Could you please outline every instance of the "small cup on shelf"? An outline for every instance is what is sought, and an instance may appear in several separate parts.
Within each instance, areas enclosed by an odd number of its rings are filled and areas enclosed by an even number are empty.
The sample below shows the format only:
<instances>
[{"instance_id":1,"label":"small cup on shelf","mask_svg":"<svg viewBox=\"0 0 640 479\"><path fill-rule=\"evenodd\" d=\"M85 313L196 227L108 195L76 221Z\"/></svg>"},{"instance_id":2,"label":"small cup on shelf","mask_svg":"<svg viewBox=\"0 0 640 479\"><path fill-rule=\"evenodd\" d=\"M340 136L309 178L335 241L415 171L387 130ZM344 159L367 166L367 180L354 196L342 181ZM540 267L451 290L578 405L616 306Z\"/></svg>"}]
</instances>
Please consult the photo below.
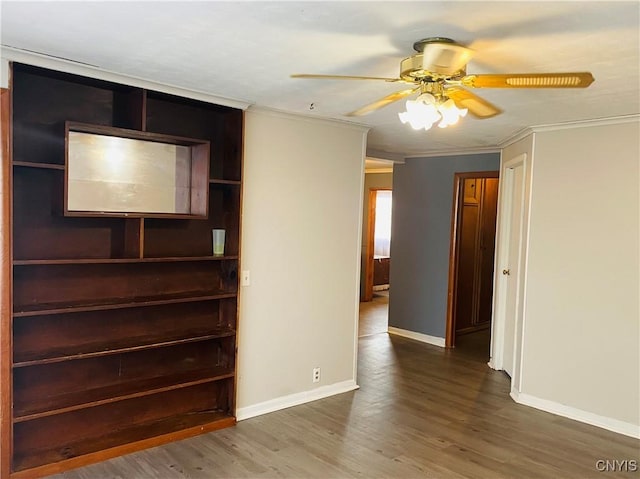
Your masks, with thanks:
<instances>
[{"instance_id":1,"label":"small cup on shelf","mask_svg":"<svg viewBox=\"0 0 640 479\"><path fill-rule=\"evenodd\" d=\"M225 238L225 229L212 229L213 251L213 256L224 256Z\"/></svg>"}]
</instances>

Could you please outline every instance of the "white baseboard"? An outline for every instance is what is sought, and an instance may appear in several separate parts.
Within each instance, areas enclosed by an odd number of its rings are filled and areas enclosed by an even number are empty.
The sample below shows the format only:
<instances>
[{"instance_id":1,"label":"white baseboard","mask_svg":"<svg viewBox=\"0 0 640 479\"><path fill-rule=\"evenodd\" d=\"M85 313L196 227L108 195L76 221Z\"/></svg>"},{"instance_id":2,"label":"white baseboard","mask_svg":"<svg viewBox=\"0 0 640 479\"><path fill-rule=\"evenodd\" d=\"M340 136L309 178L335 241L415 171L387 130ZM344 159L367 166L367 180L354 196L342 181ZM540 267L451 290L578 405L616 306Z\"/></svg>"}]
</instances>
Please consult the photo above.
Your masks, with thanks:
<instances>
[{"instance_id":1,"label":"white baseboard","mask_svg":"<svg viewBox=\"0 0 640 479\"><path fill-rule=\"evenodd\" d=\"M389 326L388 329L388 333L407 338L415 340L429 344L441 347L445 347L445 338L437 337L402 329Z\"/></svg>"},{"instance_id":2,"label":"white baseboard","mask_svg":"<svg viewBox=\"0 0 640 479\"><path fill-rule=\"evenodd\" d=\"M360 388L353 379L320 387L306 391L300 392L266 401L253 405L236 409L236 418L239 421L291 407L321 399L331 396L355 390Z\"/></svg>"},{"instance_id":3,"label":"white baseboard","mask_svg":"<svg viewBox=\"0 0 640 479\"><path fill-rule=\"evenodd\" d=\"M640 439L640 426L608 417L603 416L568 406L549 400L543 399L513 390L510 394L515 402L554 414L595 426L627 436Z\"/></svg>"}]
</instances>

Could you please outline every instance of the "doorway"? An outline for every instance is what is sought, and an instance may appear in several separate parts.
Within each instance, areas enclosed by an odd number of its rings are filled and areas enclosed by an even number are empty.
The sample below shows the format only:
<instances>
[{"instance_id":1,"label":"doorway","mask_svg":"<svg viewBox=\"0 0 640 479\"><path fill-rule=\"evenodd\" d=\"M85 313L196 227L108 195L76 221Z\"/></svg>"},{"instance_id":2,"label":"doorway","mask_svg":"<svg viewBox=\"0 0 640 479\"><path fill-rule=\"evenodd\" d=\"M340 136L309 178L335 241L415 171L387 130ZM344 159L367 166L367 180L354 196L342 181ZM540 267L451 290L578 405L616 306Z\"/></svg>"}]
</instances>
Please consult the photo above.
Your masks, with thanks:
<instances>
[{"instance_id":1,"label":"doorway","mask_svg":"<svg viewBox=\"0 0 640 479\"><path fill-rule=\"evenodd\" d=\"M452 216L447 323L445 343L447 347L462 347L485 362L490 356L495 246L499 171L484 172L456 173L454 177L454 196Z\"/></svg>"},{"instance_id":2,"label":"doorway","mask_svg":"<svg viewBox=\"0 0 640 479\"><path fill-rule=\"evenodd\" d=\"M391 260L390 253L391 231L392 201L392 190L388 188L370 188L369 193L369 204L365 263L364 288L363 301L368 302L373 300L375 295L388 295L390 284L390 266Z\"/></svg>"}]
</instances>

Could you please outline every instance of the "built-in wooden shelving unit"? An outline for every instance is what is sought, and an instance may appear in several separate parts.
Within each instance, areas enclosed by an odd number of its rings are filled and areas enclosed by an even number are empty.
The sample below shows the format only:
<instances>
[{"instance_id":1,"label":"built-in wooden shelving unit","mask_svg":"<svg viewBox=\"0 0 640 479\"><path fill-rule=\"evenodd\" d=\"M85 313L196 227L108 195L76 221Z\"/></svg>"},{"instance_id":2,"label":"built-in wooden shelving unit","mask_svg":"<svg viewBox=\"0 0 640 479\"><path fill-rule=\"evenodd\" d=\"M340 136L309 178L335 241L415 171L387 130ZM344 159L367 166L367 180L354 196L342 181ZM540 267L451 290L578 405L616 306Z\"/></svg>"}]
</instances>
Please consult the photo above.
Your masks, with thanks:
<instances>
[{"instance_id":1,"label":"built-in wooden shelving unit","mask_svg":"<svg viewBox=\"0 0 640 479\"><path fill-rule=\"evenodd\" d=\"M13 186L12 245L11 389L12 477L42 476L142 448L235 424L236 341L238 294L243 111L132 87L19 64L12 64L12 182ZM154 215L137 212L65 214L67 172L65 138L70 129L111 134L128 130L127 137L192 145L199 162L192 181L199 181L198 170L210 173L193 197L199 202L195 213ZM225 255L213 257L211 229L226 229Z\"/></svg>"}]
</instances>

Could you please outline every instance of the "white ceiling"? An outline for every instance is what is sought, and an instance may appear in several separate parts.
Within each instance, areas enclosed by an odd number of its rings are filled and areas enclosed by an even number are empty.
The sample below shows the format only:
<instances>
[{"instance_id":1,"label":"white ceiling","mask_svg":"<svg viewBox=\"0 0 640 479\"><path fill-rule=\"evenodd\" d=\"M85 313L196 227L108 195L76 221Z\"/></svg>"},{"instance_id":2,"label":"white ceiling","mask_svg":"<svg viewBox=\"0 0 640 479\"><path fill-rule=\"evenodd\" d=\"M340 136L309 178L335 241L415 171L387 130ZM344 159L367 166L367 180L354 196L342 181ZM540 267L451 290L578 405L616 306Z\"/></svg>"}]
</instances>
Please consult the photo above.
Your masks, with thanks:
<instances>
[{"instance_id":1,"label":"white ceiling","mask_svg":"<svg viewBox=\"0 0 640 479\"><path fill-rule=\"evenodd\" d=\"M369 125L368 155L380 158L397 158L452 151L468 151L495 148L527 127L640 113L640 3L636 1L618 2L483 2L433 1L411 2L271 2L158 2L154 1L64 2L0 1L2 45L93 65L104 70L246 102L260 107ZM343 114L407 86L371 81L305 80L288 78L292 72L397 77L400 60L412 54L412 42L430 36L447 36L477 51L467 68L468 73L501 73L567 71L591 71L596 80L587 90L474 90L506 112L486 121L467 117L454 127L417 132L399 122L397 115L405 102L399 102L365 117L349 118Z\"/></svg>"}]
</instances>

